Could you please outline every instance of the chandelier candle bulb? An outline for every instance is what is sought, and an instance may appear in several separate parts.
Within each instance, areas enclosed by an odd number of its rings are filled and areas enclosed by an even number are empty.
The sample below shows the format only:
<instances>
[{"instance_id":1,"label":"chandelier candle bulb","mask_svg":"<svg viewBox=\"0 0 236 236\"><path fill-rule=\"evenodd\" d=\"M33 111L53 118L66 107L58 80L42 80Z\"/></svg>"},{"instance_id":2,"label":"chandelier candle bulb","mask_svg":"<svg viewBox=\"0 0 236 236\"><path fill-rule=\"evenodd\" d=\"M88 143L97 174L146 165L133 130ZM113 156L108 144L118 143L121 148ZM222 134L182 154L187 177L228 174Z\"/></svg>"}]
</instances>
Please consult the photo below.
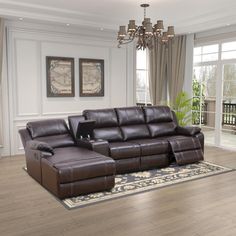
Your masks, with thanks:
<instances>
[{"instance_id":1,"label":"chandelier candle bulb","mask_svg":"<svg viewBox=\"0 0 236 236\"><path fill-rule=\"evenodd\" d=\"M169 38L173 38L175 34L174 31L174 26L169 26L168 28L167 35Z\"/></svg>"},{"instance_id":2,"label":"chandelier candle bulb","mask_svg":"<svg viewBox=\"0 0 236 236\"><path fill-rule=\"evenodd\" d=\"M163 21L161 20L157 20L157 23L152 27L151 19L146 17L146 8L149 7L149 4L141 4L140 6L144 8L144 15L142 23L143 24L139 26L135 25L135 20L129 20L128 28L127 32L125 26L120 26L117 39L118 41L118 47L120 48L122 44L127 44L133 42L135 39L136 43L136 47L138 51L140 49L143 50L147 48L151 50L153 47L154 40L155 41L159 43L166 43L174 38L175 35L173 26L169 26L167 30L167 32L163 32L164 28Z\"/></svg>"},{"instance_id":3,"label":"chandelier candle bulb","mask_svg":"<svg viewBox=\"0 0 236 236\"><path fill-rule=\"evenodd\" d=\"M158 20L156 26L156 30L158 31L162 31L164 28L163 21L162 20Z\"/></svg>"},{"instance_id":4,"label":"chandelier candle bulb","mask_svg":"<svg viewBox=\"0 0 236 236\"><path fill-rule=\"evenodd\" d=\"M143 25L144 29L146 29L147 25L147 24L151 23L150 18L144 18Z\"/></svg>"},{"instance_id":5,"label":"chandelier candle bulb","mask_svg":"<svg viewBox=\"0 0 236 236\"><path fill-rule=\"evenodd\" d=\"M168 41L168 37L167 32L163 32L162 41L163 43L167 43Z\"/></svg>"},{"instance_id":6,"label":"chandelier candle bulb","mask_svg":"<svg viewBox=\"0 0 236 236\"><path fill-rule=\"evenodd\" d=\"M128 29L129 32L133 32L137 30L136 29L135 20L129 20Z\"/></svg>"},{"instance_id":7,"label":"chandelier candle bulb","mask_svg":"<svg viewBox=\"0 0 236 236\"><path fill-rule=\"evenodd\" d=\"M126 36L126 26L120 26L119 33L118 32L119 36L124 37Z\"/></svg>"},{"instance_id":8,"label":"chandelier candle bulb","mask_svg":"<svg viewBox=\"0 0 236 236\"><path fill-rule=\"evenodd\" d=\"M145 34L148 35L152 35L153 34L152 23L146 23L146 27Z\"/></svg>"}]
</instances>

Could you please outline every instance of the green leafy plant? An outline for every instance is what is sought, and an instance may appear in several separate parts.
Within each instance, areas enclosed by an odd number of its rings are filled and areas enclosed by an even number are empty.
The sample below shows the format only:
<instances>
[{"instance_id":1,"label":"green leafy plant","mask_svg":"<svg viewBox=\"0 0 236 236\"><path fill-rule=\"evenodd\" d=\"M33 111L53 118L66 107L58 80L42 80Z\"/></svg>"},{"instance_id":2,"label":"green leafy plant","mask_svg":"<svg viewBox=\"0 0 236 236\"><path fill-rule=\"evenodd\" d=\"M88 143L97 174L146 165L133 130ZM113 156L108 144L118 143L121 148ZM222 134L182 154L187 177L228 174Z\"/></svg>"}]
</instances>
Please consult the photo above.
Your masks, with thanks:
<instances>
[{"instance_id":1,"label":"green leafy plant","mask_svg":"<svg viewBox=\"0 0 236 236\"><path fill-rule=\"evenodd\" d=\"M194 125L198 125L201 123L200 110L200 109L204 109L205 92L206 88L204 84L201 85L199 81L195 78L193 80L192 88L193 92L192 105L192 122ZM202 89L201 87L202 85Z\"/></svg>"},{"instance_id":2,"label":"green leafy plant","mask_svg":"<svg viewBox=\"0 0 236 236\"><path fill-rule=\"evenodd\" d=\"M178 122L180 126L184 126L188 125L192 123L192 116L191 112L192 108L192 100L188 95L186 92L180 92L177 96L173 104L170 104L171 108L175 111Z\"/></svg>"}]
</instances>

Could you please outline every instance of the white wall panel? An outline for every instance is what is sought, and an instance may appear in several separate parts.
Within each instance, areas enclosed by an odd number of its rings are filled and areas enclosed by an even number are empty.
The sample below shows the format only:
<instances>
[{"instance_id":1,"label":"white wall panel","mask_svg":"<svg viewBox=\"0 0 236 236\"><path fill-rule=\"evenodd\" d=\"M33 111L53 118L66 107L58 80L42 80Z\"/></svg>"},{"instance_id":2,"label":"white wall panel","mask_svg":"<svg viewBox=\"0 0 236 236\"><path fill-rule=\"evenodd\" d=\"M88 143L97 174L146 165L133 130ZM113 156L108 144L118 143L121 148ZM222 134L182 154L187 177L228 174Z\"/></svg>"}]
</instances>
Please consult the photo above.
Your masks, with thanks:
<instances>
[{"instance_id":1,"label":"white wall panel","mask_svg":"<svg viewBox=\"0 0 236 236\"><path fill-rule=\"evenodd\" d=\"M113 48L111 51L111 59L112 63L111 68L111 78L113 78L110 88L111 94L111 102L112 106L116 107L120 107L126 105L127 99L127 85L126 66L126 50L122 48Z\"/></svg>"},{"instance_id":2,"label":"white wall panel","mask_svg":"<svg viewBox=\"0 0 236 236\"><path fill-rule=\"evenodd\" d=\"M39 111L39 106L38 108L39 100L38 102L39 96L39 89L38 85L39 79L39 46L37 41L24 40L20 40L16 39L15 41L15 64L16 68L15 69L14 84L15 89L14 93L13 93L15 97L16 111L15 111L17 116L38 115Z\"/></svg>"}]
</instances>

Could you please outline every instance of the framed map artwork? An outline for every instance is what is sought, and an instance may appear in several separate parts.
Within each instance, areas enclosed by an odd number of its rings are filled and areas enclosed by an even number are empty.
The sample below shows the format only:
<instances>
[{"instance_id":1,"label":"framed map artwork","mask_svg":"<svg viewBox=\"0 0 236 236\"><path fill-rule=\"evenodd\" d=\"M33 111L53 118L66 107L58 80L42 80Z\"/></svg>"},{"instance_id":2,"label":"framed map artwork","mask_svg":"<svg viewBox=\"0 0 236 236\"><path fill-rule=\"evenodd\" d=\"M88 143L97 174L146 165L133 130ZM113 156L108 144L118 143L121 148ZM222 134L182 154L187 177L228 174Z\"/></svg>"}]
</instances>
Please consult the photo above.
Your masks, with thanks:
<instances>
[{"instance_id":1,"label":"framed map artwork","mask_svg":"<svg viewBox=\"0 0 236 236\"><path fill-rule=\"evenodd\" d=\"M81 58L83 59L79 59L79 64L80 84L80 96L83 97L100 97L104 96L104 60L98 59L87 59Z\"/></svg>"},{"instance_id":2,"label":"framed map artwork","mask_svg":"<svg viewBox=\"0 0 236 236\"><path fill-rule=\"evenodd\" d=\"M47 97L74 97L75 92L74 85L74 58L59 57L55 57L47 56L46 59L47 81Z\"/></svg>"}]
</instances>

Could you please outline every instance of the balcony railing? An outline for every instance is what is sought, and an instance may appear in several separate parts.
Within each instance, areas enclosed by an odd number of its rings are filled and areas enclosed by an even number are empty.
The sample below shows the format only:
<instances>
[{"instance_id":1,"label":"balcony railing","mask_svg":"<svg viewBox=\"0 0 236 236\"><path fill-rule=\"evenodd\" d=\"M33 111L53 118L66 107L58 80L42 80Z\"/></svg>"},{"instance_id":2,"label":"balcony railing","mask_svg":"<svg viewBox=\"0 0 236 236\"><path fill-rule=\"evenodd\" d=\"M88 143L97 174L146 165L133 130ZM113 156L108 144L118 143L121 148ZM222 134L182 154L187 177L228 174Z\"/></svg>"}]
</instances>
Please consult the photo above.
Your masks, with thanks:
<instances>
[{"instance_id":1,"label":"balcony railing","mask_svg":"<svg viewBox=\"0 0 236 236\"><path fill-rule=\"evenodd\" d=\"M140 107L147 106L152 106L152 104L150 103L144 104L146 103L136 103L136 105Z\"/></svg>"},{"instance_id":2,"label":"balcony railing","mask_svg":"<svg viewBox=\"0 0 236 236\"><path fill-rule=\"evenodd\" d=\"M223 103L223 109L222 124L225 125L231 125L235 126L236 124L236 104L228 103Z\"/></svg>"}]
</instances>

